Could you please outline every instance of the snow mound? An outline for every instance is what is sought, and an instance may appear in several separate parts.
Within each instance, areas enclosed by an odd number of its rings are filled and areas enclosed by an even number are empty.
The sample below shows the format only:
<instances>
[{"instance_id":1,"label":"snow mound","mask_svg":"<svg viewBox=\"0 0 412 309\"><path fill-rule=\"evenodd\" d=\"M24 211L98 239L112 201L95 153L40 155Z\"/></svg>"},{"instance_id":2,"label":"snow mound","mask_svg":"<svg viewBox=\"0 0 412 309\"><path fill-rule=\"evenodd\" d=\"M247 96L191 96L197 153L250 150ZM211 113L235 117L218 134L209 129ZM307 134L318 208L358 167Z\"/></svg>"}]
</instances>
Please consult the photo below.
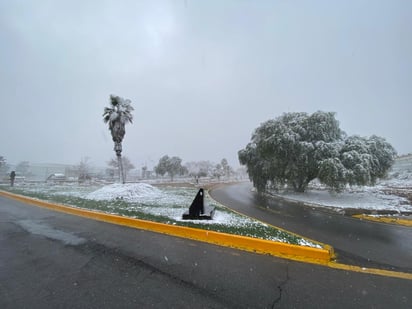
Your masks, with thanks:
<instances>
[{"instance_id":1,"label":"snow mound","mask_svg":"<svg viewBox=\"0 0 412 309\"><path fill-rule=\"evenodd\" d=\"M136 200L140 198L150 198L157 197L162 194L160 190L148 184L142 183L135 183L131 184L113 184L105 186L93 192L89 193L86 197L87 199L96 200L109 200L122 199L131 201L132 200Z\"/></svg>"}]
</instances>

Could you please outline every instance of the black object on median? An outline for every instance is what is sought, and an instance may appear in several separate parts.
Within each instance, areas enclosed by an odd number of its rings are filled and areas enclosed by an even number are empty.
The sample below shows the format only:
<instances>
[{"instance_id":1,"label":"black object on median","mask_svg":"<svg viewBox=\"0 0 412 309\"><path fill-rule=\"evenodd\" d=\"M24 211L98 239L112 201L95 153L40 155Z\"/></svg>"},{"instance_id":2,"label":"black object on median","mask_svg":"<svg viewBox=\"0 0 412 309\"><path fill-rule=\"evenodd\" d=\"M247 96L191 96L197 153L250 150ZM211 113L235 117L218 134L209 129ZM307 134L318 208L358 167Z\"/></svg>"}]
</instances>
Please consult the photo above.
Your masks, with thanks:
<instances>
[{"instance_id":1,"label":"black object on median","mask_svg":"<svg viewBox=\"0 0 412 309\"><path fill-rule=\"evenodd\" d=\"M215 208L205 207L204 202L204 191L201 187L198 192L190 207L189 206L189 211L184 213L182 217L183 219L188 220L209 220L213 219L214 211L215 213Z\"/></svg>"}]
</instances>

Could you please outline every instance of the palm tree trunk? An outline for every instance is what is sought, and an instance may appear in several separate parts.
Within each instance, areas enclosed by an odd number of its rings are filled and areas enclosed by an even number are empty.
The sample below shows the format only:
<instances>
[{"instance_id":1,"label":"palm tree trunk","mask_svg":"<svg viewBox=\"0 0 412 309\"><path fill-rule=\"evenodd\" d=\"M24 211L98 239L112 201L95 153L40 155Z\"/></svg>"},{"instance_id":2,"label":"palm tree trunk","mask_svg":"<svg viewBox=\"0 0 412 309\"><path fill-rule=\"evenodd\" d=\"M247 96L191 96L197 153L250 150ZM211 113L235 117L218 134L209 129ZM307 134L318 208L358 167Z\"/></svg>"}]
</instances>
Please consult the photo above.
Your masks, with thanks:
<instances>
[{"instance_id":1,"label":"palm tree trunk","mask_svg":"<svg viewBox=\"0 0 412 309\"><path fill-rule=\"evenodd\" d=\"M120 153L117 157L118 158L119 174L119 181L123 184L125 184L125 179L124 170L123 168L121 155Z\"/></svg>"},{"instance_id":2,"label":"palm tree trunk","mask_svg":"<svg viewBox=\"0 0 412 309\"><path fill-rule=\"evenodd\" d=\"M125 184L125 178L124 173L121 156L122 148L122 147L121 143L117 142L115 142L115 146L114 149L116 153L118 159L119 173L119 181L124 184Z\"/></svg>"}]
</instances>

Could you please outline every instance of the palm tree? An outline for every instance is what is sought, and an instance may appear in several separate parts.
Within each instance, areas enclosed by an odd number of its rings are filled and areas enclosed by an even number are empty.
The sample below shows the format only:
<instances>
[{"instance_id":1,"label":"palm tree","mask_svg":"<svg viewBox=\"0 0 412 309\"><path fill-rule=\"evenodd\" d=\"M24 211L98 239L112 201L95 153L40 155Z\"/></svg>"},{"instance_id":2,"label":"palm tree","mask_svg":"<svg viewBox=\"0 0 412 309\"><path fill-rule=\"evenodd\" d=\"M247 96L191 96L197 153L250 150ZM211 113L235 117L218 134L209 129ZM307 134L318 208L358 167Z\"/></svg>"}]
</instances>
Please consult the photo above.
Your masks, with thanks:
<instances>
[{"instance_id":1,"label":"palm tree","mask_svg":"<svg viewBox=\"0 0 412 309\"><path fill-rule=\"evenodd\" d=\"M131 105L131 101L128 99L124 99L118 96L110 95L110 99L111 107L105 107L104 110L103 119L105 123L108 123L114 143L114 150L118 159L119 167L119 177L124 185L125 181L125 177L123 169L121 154L122 150L122 141L124 137L125 133L125 124L128 122L132 123L133 117L131 113L134 109Z\"/></svg>"}]
</instances>

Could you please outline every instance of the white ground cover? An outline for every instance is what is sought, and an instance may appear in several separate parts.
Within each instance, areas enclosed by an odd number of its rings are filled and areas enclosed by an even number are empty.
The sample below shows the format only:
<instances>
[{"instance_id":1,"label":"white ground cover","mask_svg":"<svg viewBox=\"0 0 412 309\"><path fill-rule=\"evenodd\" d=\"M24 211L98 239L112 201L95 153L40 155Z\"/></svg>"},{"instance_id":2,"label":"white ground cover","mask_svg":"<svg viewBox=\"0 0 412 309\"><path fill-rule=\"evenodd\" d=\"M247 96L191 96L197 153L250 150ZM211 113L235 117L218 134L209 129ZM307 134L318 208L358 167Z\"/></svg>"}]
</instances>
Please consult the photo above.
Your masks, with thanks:
<instances>
[{"instance_id":1,"label":"white ground cover","mask_svg":"<svg viewBox=\"0 0 412 309\"><path fill-rule=\"evenodd\" d=\"M179 224L179 222L190 222L198 226L212 224L218 232L220 227L232 227L247 230L264 230L265 228L272 229L264 223L233 212L220 205L218 205L206 195L205 198L205 203L216 207L216 209L213 220L183 220L182 215L189 207L196 194L198 189L194 188L180 187L166 187L158 188L148 184L142 183L129 183L127 184L114 184L103 186L80 186L76 184L70 185L50 185L46 184L33 186L25 186L21 188L26 192L42 193L48 195L64 196L71 197L79 197L87 200L104 201L114 201L107 212L114 214L120 214L135 217L136 211L142 213L169 218L169 224ZM281 242L290 242L281 234L275 236L270 233L265 234L264 239ZM299 245L320 248L320 245L296 236L295 240ZM125 205L116 203L119 199L128 203ZM253 231L251 234L244 234L251 237L256 237ZM75 205L76 203L67 202L71 205Z\"/></svg>"},{"instance_id":2,"label":"white ground cover","mask_svg":"<svg viewBox=\"0 0 412 309\"><path fill-rule=\"evenodd\" d=\"M227 212L222 209L217 209L214 216L213 220L183 220L182 215L189 207L197 192L197 189L183 188L174 188L170 187L166 189L159 189L146 183L132 183L128 184L113 184L102 187L84 196L85 199L99 200L112 200L121 199L131 203L130 209L134 209L157 216L166 216L173 220L178 221L192 222L199 224L223 224L231 226L238 226L254 224L264 224L262 223L233 213ZM213 204L206 195L205 200L205 204Z\"/></svg>"},{"instance_id":3,"label":"white ground cover","mask_svg":"<svg viewBox=\"0 0 412 309\"><path fill-rule=\"evenodd\" d=\"M407 199L393 195L384 194L378 187L368 187L360 191L346 191L342 193L331 193L326 190L309 190L304 193L292 193L292 192L280 194L280 196L291 199L305 202L311 204L314 206L340 208L351 208L373 210L387 210L401 212L412 212L412 207Z\"/></svg>"},{"instance_id":4,"label":"white ground cover","mask_svg":"<svg viewBox=\"0 0 412 309\"><path fill-rule=\"evenodd\" d=\"M279 194L283 197L301 201L321 207L346 208L352 208L372 210L381 210L403 212L412 212L412 206L406 198L385 193L385 190L394 188L412 191L412 170L405 169L390 173L388 178L379 182L376 186L370 187L347 188L343 193L331 193L325 188L318 184L314 184L314 188L308 190L304 193L297 193L291 192Z\"/></svg>"},{"instance_id":5,"label":"white ground cover","mask_svg":"<svg viewBox=\"0 0 412 309\"><path fill-rule=\"evenodd\" d=\"M402 171L398 171L391 173L389 178L381 181L379 185L389 187L406 188L412 188L412 171L408 170L404 170Z\"/></svg>"},{"instance_id":6,"label":"white ground cover","mask_svg":"<svg viewBox=\"0 0 412 309\"><path fill-rule=\"evenodd\" d=\"M127 202L126 208L120 209L122 213L137 211L152 215L170 218L170 224L177 224L177 222L191 222L199 226L211 224L218 225L243 228L260 227L268 227L267 224L233 212L220 205L216 205L206 194L205 199L205 203L211 206L217 206L213 220L183 220L182 215L189 207L196 194L198 189L194 188L180 187L172 187L158 188L145 183L133 183L121 184L117 183L104 186L80 186L76 184L68 185L55 185L45 184L33 186L25 186L19 187L26 192L41 193L49 195L72 196L90 200L101 201L113 201L122 200ZM298 238L297 240L300 245L321 248L321 246L306 239ZM275 236L266 235L265 239L274 241L287 242L286 240ZM110 213L115 214L119 213L119 206L113 203Z\"/></svg>"},{"instance_id":7,"label":"white ground cover","mask_svg":"<svg viewBox=\"0 0 412 309\"><path fill-rule=\"evenodd\" d=\"M116 184L108 185L86 195L85 198L96 200L111 200L122 199L132 204L128 208L137 210L157 216L165 216L175 221L179 221L192 222L200 225L205 224L220 224L228 226L247 227L245 226L268 226L262 222L228 211L221 207L216 209L213 220L183 220L182 217L183 212L188 209L197 192L197 189L179 188L169 188L166 190L159 189L148 184L140 183L134 183L132 184ZM299 239L299 245L306 246L321 248L319 245L305 239ZM205 203L214 206L212 201L205 195ZM266 239L274 241L284 241L284 239L267 237Z\"/></svg>"}]
</instances>

